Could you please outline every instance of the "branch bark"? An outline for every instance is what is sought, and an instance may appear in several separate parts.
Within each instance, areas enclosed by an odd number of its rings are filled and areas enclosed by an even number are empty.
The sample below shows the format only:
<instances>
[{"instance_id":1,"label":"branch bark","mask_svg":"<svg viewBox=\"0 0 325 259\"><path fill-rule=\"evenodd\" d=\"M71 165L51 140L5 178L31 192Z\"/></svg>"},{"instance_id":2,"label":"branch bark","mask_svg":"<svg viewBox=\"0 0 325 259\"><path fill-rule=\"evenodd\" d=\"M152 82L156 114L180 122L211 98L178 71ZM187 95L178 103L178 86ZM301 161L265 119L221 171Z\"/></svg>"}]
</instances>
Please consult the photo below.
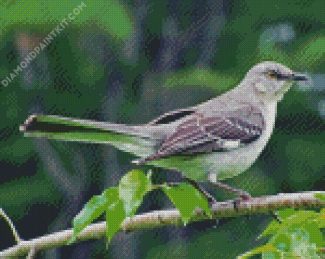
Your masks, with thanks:
<instances>
[{"instance_id":1,"label":"branch bark","mask_svg":"<svg viewBox=\"0 0 325 259\"><path fill-rule=\"evenodd\" d=\"M213 219L235 217L246 215L264 214L268 214L272 211L287 208L294 208L298 209L309 208L319 208L325 206L325 202L314 197L317 192L325 195L325 191L315 191L313 192L289 193L282 193L275 195L257 197L239 203L235 210L233 201L218 202L212 206ZM131 218L127 218L123 223L121 229L126 232L155 228L166 226L182 226L180 214L177 209L170 209L168 210L154 211L135 216ZM73 232L69 229L35 238L27 241L23 240L16 245L4 250L0 252L0 258L5 258L15 256L22 256L27 254L33 249L38 251L58 247L64 246L71 237ZM105 230L106 226L105 222L99 222L88 226L85 230L81 232L77 240L78 242L87 240L104 238L105 234ZM201 210L197 210L194 214L191 222L199 221L210 220L207 216L203 214Z\"/></svg>"}]
</instances>

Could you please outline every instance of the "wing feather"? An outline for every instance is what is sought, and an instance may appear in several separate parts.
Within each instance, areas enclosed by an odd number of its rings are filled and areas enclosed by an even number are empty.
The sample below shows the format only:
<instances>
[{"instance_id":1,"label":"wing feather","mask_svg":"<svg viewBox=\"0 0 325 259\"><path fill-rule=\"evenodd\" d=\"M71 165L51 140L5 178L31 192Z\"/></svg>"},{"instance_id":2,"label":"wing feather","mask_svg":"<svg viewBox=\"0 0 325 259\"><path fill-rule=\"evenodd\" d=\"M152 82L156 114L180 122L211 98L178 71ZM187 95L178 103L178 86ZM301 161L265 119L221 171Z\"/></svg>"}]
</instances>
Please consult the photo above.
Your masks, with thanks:
<instances>
[{"instance_id":1,"label":"wing feather","mask_svg":"<svg viewBox=\"0 0 325 259\"><path fill-rule=\"evenodd\" d=\"M261 112L258 108L251 106L245 106L226 114L219 114L207 116L201 113L195 113L178 125L172 134L165 139L161 144L156 153L142 160L142 163L149 161L174 155L190 155L199 153L220 152L246 145L258 139L261 135L264 129L265 122Z\"/></svg>"}]
</instances>

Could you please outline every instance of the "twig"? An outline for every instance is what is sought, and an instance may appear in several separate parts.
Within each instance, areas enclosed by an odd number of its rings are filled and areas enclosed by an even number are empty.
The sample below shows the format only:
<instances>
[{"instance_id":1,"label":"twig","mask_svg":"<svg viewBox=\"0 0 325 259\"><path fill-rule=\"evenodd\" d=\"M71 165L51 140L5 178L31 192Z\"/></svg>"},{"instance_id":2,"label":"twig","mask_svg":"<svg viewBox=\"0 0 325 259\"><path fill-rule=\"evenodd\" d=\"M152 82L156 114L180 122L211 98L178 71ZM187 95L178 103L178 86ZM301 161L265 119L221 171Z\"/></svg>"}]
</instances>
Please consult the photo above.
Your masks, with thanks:
<instances>
[{"instance_id":1,"label":"twig","mask_svg":"<svg viewBox=\"0 0 325 259\"><path fill-rule=\"evenodd\" d=\"M213 205L212 210L214 219L221 218L237 217L245 215L268 214L273 211L285 208L294 208L298 209L309 208L319 208L325 206L325 202L314 197L316 193L320 193L325 194L325 191L314 192L290 193L258 197L239 203L235 210L233 201L219 202ZM123 223L121 229L126 232L168 226L182 226L180 214L177 209L168 209L170 210L154 211L135 216L131 218L127 218ZM69 229L46 235L27 241L21 241L16 245L0 252L0 258L26 255L34 247L37 251L63 246L67 244L71 237L73 232ZM78 241L83 241L93 239L99 239L105 236L105 230L106 226L105 222L100 222L88 226L78 237ZM192 218L192 222L199 221L210 220L201 210L196 210Z\"/></svg>"},{"instance_id":2,"label":"twig","mask_svg":"<svg viewBox=\"0 0 325 259\"><path fill-rule=\"evenodd\" d=\"M2 208L0 208L0 216L4 218L4 219L7 223L9 226L11 230L15 240L17 244L22 240L19 235L13 223Z\"/></svg>"}]
</instances>

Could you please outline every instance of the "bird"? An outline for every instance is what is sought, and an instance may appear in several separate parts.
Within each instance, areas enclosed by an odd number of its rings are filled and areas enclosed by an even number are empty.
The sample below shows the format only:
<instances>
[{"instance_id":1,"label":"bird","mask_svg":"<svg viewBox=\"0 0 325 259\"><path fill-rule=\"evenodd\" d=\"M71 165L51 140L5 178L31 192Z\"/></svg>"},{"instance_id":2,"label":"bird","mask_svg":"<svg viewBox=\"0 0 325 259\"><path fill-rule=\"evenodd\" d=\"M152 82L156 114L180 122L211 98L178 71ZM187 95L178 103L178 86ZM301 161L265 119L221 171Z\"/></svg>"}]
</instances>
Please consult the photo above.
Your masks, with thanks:
<instances>
[{"instance_id":1,"label":"bird","mask_svg":"<svg viewBox=\"0 0 325 259\"><path fill-rule=\"evenodd\" d=\"M207 181L219 187L234 193L243 199L251 197L249 193L220 182L226 179L234 177L247 170L256 161L271 137L275 123L277 111L277 105L283 98L286 93L296 81L308 81L308 76L294 72L285 65L271 61L264 61L253 66L238 85L231 90L195 106L175 110L164 114L144 124L138 125L131 125L70 118L52 115L33 114L20 126L20 130L28 137L40 137L60 140L110 144L118 149L134 155L138 158L132 161L136 165L149 165L178 171L209 198L211 198L196 182L201 181Z\"/></svg>"}]
</instances>

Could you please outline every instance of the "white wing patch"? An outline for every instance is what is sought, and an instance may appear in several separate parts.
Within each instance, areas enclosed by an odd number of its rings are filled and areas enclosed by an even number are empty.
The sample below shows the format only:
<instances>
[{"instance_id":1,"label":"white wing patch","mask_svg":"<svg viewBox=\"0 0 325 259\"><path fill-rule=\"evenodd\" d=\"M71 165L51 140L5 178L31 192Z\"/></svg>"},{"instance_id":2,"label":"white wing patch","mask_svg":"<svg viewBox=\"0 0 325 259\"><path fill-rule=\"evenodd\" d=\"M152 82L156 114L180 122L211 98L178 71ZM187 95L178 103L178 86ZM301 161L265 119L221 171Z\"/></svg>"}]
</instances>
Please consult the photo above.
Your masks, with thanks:
<instances>
[{"instance_id":1,"label":"white wing patch","mask_svg":"<svg viewBox=\"0 0 325 259\"><path fill-rule=\"evenodd\" d=\"M228 150L235 149L239 148L241 143L241 141L239 140L224 140L221 145L222 147L222 149Z\"/></svg>"}]
</instances>

